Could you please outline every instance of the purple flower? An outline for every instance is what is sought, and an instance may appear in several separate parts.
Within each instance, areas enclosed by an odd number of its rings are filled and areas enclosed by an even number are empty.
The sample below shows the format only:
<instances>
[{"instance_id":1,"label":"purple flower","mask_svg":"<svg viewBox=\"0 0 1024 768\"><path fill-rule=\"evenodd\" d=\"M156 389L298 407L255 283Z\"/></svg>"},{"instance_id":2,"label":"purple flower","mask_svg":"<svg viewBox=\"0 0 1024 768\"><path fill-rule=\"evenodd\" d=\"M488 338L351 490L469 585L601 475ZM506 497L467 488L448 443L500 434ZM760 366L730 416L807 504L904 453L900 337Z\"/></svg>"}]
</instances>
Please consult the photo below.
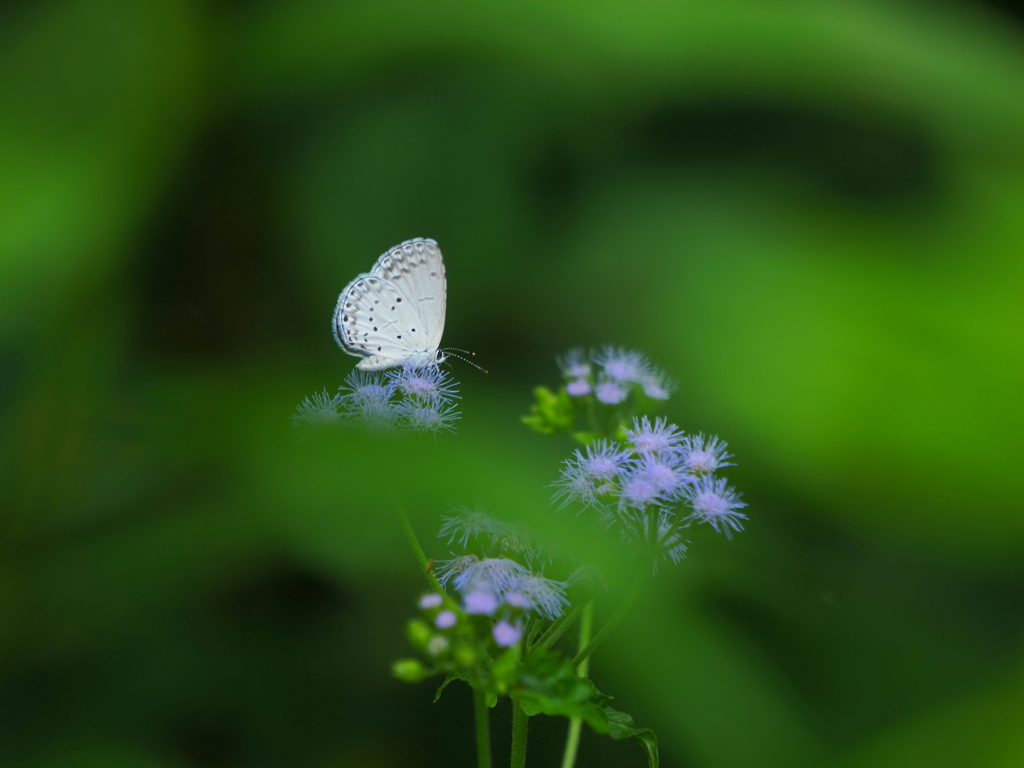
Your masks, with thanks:
<instances>
[{"instance_id":1,"label":"purple flower","mask_svg":"<svg viewBox=\"0 0 1024 768\"><path fill-rule=\"evenodd\" d=\"M466 613L473 615L492 615L498 608L499 602L496 596L491 592L485 589L475 589L464 596L464 603L463 607Z\"/></svg>"},{"instance_id":2,"label":"purple flower","mask_svg":"<svg viewBox=\"0 0 1024 768\"><path fill-rule=\"evenodd\" d=\"M573 397L582 397L591 393L591 385L587 379L575 379L566 386L566 392Z\"/></svg>"},{"instance_id":3,"label":"purple flower","mask_svg":"<svg viewBox=\"0 0 1024 768\"><path fill-rule=\"evenodd\" d=\"M443 604L443 599L441 595L435 592L423 595L419 600L418 607L423 610L427 610L439 607Z\"/></svg>"},{"instance_id":4,"label":"purple flower","mask_svg":"<svg viewBox=\"0 0 1024 768\"><path fill-rule=\"evenodd\" d=\"M345 382L339 389L338 401L339 405L349 418L353 419L372 429L394 429L397 425L397 413L392 399L394 390L387 377L379 372L371 372L355 369L346 377Z\"/></svg>"},{"instance_id":5,"label":"purple flower","mask_svg":"<svg viewBox=\"0 0 1024 768\"><path fill-rule=\"evenodd\" d=\"M605 440L599 440L592 443L583 451L577 450L572 458L565 462L561 478L556 484L555 498L560 499L562 507L571 501L579 501L589 506L597 503L597 496L612 489L609 484L625 467L628 453L616 445Z\"/></svg>"},{"instance_id":6,"label":"purple flower","mask_svg":"<svg viewBox=\"0 0 1024 768\"><path fill-rule=\"evenodd\" d=\"M669 399L678 385L662 371L652 365L644 353L607 345L588 360L586 352L578 347L559 359L568 397L593 397L610 410L597 412L603 418L591 424L594 430L615 429L616 441L596 441L564 462L559 478L553 485L559 507L574 501L595 509L602 524L617 527L628 541L648 554L676 562L685 557L688 542L681 535L692 522L705 522L728 537L743 528L745 502L724 480L714 478L713 472L732 463L726 443L713 436L689 436L665 418L639 417L627 428L620 427L609 416L619 417L634 405L641 409L646 401ZM518 585L505 596L506 611L517 609L532 610L550 618L562 613L562 592L571 582L557 583L556 598L543 598ZM573 414L578 416L581 409L573 405Z\"/></svg>"},{"instance_id":7,"label":"purple flower","mask_svg":"<svg viewBox=\"0 0 1024 768\"><path fill-rule=\"evenodd\" d=\"M453 423L459 416L452 403L458 395L450 375L435 365L419 366L406 365L399 369L386 372L355 370L347 377L337 398L338 404L348 417L370 428L407 430L425 432L454 431Z\"/></svg>"},{"instance_id":8,"label":"purple flower","mask_svg":"<svg viewBox=\"0 0 1024 768\"><path fill-rule=\"evenodd\" d=\"M593 506L597 504L597 484L581 469L577 467L566 467L563 471L560 479L553 484L556 490L552 497L559 503L560 508L572 502L579 502L587 506Z\"/></svg>"},{"instance_id":9,"label":"purple flower","mask_svg":"<svg viewBox=\"0 0 1024 768\"><path fill-rule=\"evenodd\" d=\"M621 481L620 506L642 510L653 504L661 505L678 499L681 493L693 480L691 473L684 466L681 455L673 450L641 453L630 462L631 466L625 478Z\"/></svg>"},{"instance_id":10,"label":"purple flower","mask_svg":"<svg viewBox=\"0 0 1024 768\"><path fill-rule=\"evenodd\" d=\"M439 399L446 402L459 397L456 387L456 383L448 372L433 364L418 366L407 364L400 368L389 371L387 377L392 386L406 395L425 400L433 401Z\"/></svg>"},{"instance_id":11,"label":"purple flower","mask_svg":"<svg viewBox=\"0 0 1024 768\"><path fill-rule=\"evenodd\" d=\"M577 451L575 457L581 469L591 478L595 480L612 480L623 468L628 454L616 445L605 440L597 440L586 447L584 455Z\"/></svg>"},{"instance_id":12,"label":"purple flower","mask_svg":"<svg viewBox=\"0 0 1024 768\"><path fill-rule=\"evenodd\" d=\"M447 585L448 581L454 577L456 579L469 569L476 566L480 562L477 556L471 554L456 557L450 560L437 561L435 564L434 572L437 577L439 582L443 587Z\"/></svg>"},{"instance_id":13,"label":"purple flower","mask_svg":"<svg viewBox=\"0 0 1024 768\"><path fill-rule=\"evenodd\" d=\"M614 381L609 380L605 380L598 383L595 394L598 401L607 405L616 405L622 403L628 396L628 388Z\"/></svg>"},{"instance_id":14,"label":"purple flower","mask_svg":"<svg viewBox=\"0 0 1024 768\"><path fill-rule=\"evenodd\" d=\"M664 373L652 367L644 373L643 373L638 381L645 395L653 399L660 400L668 400L676 387L675 383Z\"/></svg>"},{"instance_id":15,"label":"purple flower","mask_svg":"<svg viewBox=\"0 0 1024 768\"><path fill-rule=\"evenodd\" d=\"M656 418L653 425L646 416L639 419L634 419L632 429L626 431L627 437L637 452L641 454L666 452L677 448L684 443L685 437L674 424L667 424L666 418Z\"/></svg>"},{"instance_id":16,"label":"purple flower","mask_svg":"<svg viewBox=\"0 0 1024 768\"><path fill-rule=\"evenodd\" d=\"M543 617L552 620L560 616L569 604L563 593L565 587L563 583L532 574L528 574L520 578L509 591L520 594L530 604L530 608Z\"/></svg>"},{"instance_id":17,"label":"purple flower","mask_svg":"<svg viewBox=\"0 0 1024 768\"><path fill-rule=\"evenodd\" d=\"M340 397L343 404L351 410L358 411L370 406L383 406L389 402L393 394L394 390L387 378L379 372L364 371L359 369L354 369L346 378L344 383L339 389L342 393Z\"/></svg>"},{"instance_id":18,"label":"purple flower","mask_svg":"<svg viewBox=\"0 0 1024 768\"><path fill-rule=\"evenodd\" d=\"M661 491L653 481L641 475L634 475L627 479L623 485L620 501L624 506L638 509L642 509L661 500Z\"/></svg>"},{"instance_id":19,"label":"purple flower","mask_svg":"<svg viewBox=\"0 0 1024 768\"><path fill-rule=\"evenodd\" d=\"M590 376L592 369L586 353L582 348L574 348L557 360L559 366L563 374L566 378L577 379L584 379Z\"/></svg>"},{"instance_id":20,"label":"purple flower","mask_svg":"<svg viewBox=\"0 0 1024 768\"><path fill-rule=\"evenodd\" d=\"M637 351L622 349L608 346L603 349L594 362L601 367L605 376L617 382L630 383L638 383L649 373L650 365L645 356Z\"/></svg>"},{"instance_id":21,"label":"purple flower","mask_svg":"<svg viewBox=\"0 0 1024 768\"><path fill-rule=\"evenodd\" d=\"M440 629L446 629L455 625L457 621L457 616L452 610L444 610L439 613L435 619L435 625Z\"/></svg>"},{"instance_id":22,"label":"purple flower","mask_svg":"<svg viewBox=\"0 0 1024 768\"><path fill-rule=\"evenodd\" d=\"M522 630L506 621L499 621L492 630L495 641L500 647L510 647L516 644L521 639Z\"/></svg>"},{"instance_id":23,"label":"purple flower","mask_svg":"<svg viewBox=\"0 0 1024 768\"><path fill-rule=\"evenodd\" d=\"M528 610L532 607L532 603L526 596L519 592L515 591L510 591L504 595L504 600L505 604L513 608L524 610Z\"/></svg>"},{"instance_id":24,"label":"purple flower","mask_svg":"<svg viewBox=\"0 0 1024 768\"><path fill-rule=\"evenodd\" d=\"M704 475L693 485L684 492L687 501L693 511L689 519L708 523L717 531L725 534L730 539L732 531L741 531L743 528L741 520L746 519L746 515L737 510L748 506L739 500L739 494L727 485L725 478L717 478L711 475Z\"/></svg>"},{"instance_id":25,"label":"purple flower","mask_svg":"<svg viewBox=\"0 0 1024 768\"><path fill-rule=\"evenodd\" d=\"M727 459L734 458L727 451L727 444L714 436L705 437L702 433L688 438L684 451L686 464L691 470L701 473L711 473L722 467L734 465Z\"/></svg>"},{"instance_id":26,"label":"purple flower","mask_svg":"<svg viewBox=\"0 0 1024 768\"><path fill-rule=\"evenodd\" d=\"M521 578L530 573L526 568L513 560L499 557L500 558L486 558L470 563L458 574L454 578L454 585L460 591L464 592L468 590L487 589L499 595L503 594L507 591Z\"/></svg>"},{"instance_id":27,"label":"purple flower","mask_svg":"<svg viewBox=\"0 0 1024 768\"><path fill-rule=\"evenodd\" d=\"M341 395L330 396L324 390L304 399L297 408L297 413L292 416L293 427L310 427L339 424L343 419L338 409L343 403Z\"/></svg>"},{"instance_id":28,"label":"purple flower","mask_svg":"<svg viewBox=\"0 0 1024 768\"><path fill-rule=\"evenodd\" d=\"M682 457L672 451L658 454L642 454L636 463L630 478L641 478L648 481L667 499L675 499L683 488L694 481L693 475L684 467Z\"/></svg>"},{"instance_id":29,"label":"purple flower","mask_svg":"<svg viewBox=\"0 0 1024 768\"><path fill-rule=\"evenodd\" d=\"M455 410L453 405L449 405L439 398L427 401L407 400L398 405L395 410L401 418L403 424L413 431L438 433L443 430L454 431L453 422L459 418L460 414Z\"/></svg>"}]
</instances>

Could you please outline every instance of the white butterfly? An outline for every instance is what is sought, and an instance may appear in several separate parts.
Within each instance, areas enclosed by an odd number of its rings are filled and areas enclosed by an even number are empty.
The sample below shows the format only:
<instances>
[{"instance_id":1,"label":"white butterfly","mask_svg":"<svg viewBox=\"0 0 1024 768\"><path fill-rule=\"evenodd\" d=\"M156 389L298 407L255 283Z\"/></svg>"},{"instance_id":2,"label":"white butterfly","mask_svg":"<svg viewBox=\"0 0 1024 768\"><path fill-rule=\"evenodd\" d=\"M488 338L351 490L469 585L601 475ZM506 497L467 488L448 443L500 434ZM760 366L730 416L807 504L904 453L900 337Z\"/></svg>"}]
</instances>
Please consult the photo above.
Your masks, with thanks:
<instances>
[{"instance_id":1,"label":"white butterfly","mask_svg":"<svg viewBox=\"0 0 1024 768\"><path fill-rule=\"evenodd\" d=\"M433 239L412 239L391 248L378 259L369 273L360 274L340 293L333 320L333 330L336 341L349 354L363 358L356 367L363 370L378 370L407 364L424 365L443 362L446 356L439 349L444 326L446 307L446 277L441 251Z\"/></svg>"}]
</instances>

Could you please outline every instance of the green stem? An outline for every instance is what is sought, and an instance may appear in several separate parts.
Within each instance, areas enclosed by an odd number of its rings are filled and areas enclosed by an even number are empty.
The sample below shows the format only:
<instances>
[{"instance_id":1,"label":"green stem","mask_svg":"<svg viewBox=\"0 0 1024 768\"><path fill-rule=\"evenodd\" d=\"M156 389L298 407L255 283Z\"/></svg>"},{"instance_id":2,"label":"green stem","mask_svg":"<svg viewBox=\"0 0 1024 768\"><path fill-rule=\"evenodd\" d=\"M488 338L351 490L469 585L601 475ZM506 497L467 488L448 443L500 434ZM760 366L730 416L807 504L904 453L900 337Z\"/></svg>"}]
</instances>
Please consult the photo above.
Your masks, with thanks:
<instances>
[{"instance_id":1,"label":"green stem","mask_svg":"<svg viewBox=\"0 0 1024 768\"><path fill-rule=\"evenodd\" d=\"M523 709L521 702L513 698L511 768L525 768L526 762L527 735L528 729L528 717Z\"/></svg>"},{"instance_id":2,"label":"green stem","mask_svg":"<svg viewBox=\"0 0 1024 768\"><path fill-rule=\"evenodd\" d=\"M432 571L428 571L430 563L412 528L411 524L404 510L399 509L398 514L400 523L405 534L408 542L421 567L422 571L433 588L444 595L444 591L439 581Z\"/></svg>"},{"instance_id":3,"label":"green stem","mask_svg":"<svg viewBox=\"0 0 1024 768\"><path fill-rule=\"evenodd\" d=\"M567 629L580 613L583 609L583 606L577 606L570 612L561 616L553 623L548 628L534 644L534 647L539 647L543 649L549 648Z\"/></svg>"},{"instance_id":4,"label":"green stem","mask_svg":"<svg viewBox=\"0 0 1024 768\"><path fill-rule=\"evenodd\" d=\"M576 666L583 662L601 643L605 638L621 621L639 596L640 592L650 575L650 566L645 563L637 575L626 597L615 613L598 632L594 637L577 655L571 662L571 666Z\"/></svg>"},{"instance_id":5,"label":"green stem","mask_svg":"<svg viewBox=\"0 0 1024 768\"><path fill-rule=\"evenodd\" d=\"M479 689L473 688L474 702L474 714L476 735L478 768L491 768L491 761L489 727L489 711L487 706L485 693Z\"/></svg>"},{"instance_id":6,"label":"green stem","mask_svg":"<svg viewBox=\"0 0 1024 768\"><path fill-rule=\"evenodd\" d=\"M562 768L574 768L581 734L582 719L578 717L570 718L562 764ZM593 616L593 607L592 601L587 603L580 622L579 643L581 647L586 646L590 638ZM586 677L589 665L589 657L582 660L576 670L578 676L582 678Z\"/></svg>"}]
</instances>

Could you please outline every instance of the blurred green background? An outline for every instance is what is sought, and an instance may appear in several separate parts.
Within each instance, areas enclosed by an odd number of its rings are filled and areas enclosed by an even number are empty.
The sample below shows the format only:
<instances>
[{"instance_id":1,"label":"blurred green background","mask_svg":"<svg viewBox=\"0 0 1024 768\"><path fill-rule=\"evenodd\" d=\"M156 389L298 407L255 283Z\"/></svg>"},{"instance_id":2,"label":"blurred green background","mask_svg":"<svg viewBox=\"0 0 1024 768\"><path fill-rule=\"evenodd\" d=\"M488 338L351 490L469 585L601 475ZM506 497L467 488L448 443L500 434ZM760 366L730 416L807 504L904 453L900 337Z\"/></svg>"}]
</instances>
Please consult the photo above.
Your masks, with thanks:
<instances>
[{"instance_id":1,"label":"blurred green background","mask_svg":"<svg viewBox=\"0 0 1024 768\"><path fill-rule=\"evenodd\" d=\"M424 582L394 520L395 504L405 504L431 557L450 552L433 534L451 504L483 504L603 563L615 592L630 564L593 538L586 518L550 512L547 493L570 444L530 433L518 422L535 384L557 382L554 356L575 344L640 347L681 383L664 413L687 430L719 433L739 458L729 475L751 505L749 530L732 542L695 530L688 560L661 572L628 621L595 658L591 673L617 706L659 734L665 766L1024 766L1024 474L1021 470L1024 300L1024 30L1008 9L981 2L670 2L577 2L80 0L7 4L0 19L0 766L310 767L471 765L470 697L454 687L432 706L433 685L406 686L389 678L390 660L409 653L402 631ZM437 238L445 252L450 293L445 344L476 350L489 376L455 362L464 400L457 436L375 441L340 429L297 440L288 419L303 396L339 385L355 361L336 348L328 326L338 291L391 245L418 235ZM640 749L585 733L580 766L643 766ZM531 765L557 765L564 723L534 718ZM499 766L506 760L507 710L500 706L493 724Z\"/></svg>"}]
</instances>

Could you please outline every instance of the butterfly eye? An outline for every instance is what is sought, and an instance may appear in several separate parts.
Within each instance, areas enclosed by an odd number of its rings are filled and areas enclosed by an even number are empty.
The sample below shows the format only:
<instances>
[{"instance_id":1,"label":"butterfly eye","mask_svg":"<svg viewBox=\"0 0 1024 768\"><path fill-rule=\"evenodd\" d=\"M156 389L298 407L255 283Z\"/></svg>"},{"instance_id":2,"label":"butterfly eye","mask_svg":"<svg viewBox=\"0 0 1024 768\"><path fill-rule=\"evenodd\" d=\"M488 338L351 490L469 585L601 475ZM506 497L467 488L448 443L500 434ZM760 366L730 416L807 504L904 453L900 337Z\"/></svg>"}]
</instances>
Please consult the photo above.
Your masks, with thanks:
<instances>
[{"instance_id":1,"label":"butterfly eye","mask_svg":"<svg viewBox=\"0 0 1024 768\"><path fill-rule=\"evenodd\" d=\"M436 359L440 361L443 357L443 352L440 350L438 350L435 355Z\"/></svg>"}]
</instances>

